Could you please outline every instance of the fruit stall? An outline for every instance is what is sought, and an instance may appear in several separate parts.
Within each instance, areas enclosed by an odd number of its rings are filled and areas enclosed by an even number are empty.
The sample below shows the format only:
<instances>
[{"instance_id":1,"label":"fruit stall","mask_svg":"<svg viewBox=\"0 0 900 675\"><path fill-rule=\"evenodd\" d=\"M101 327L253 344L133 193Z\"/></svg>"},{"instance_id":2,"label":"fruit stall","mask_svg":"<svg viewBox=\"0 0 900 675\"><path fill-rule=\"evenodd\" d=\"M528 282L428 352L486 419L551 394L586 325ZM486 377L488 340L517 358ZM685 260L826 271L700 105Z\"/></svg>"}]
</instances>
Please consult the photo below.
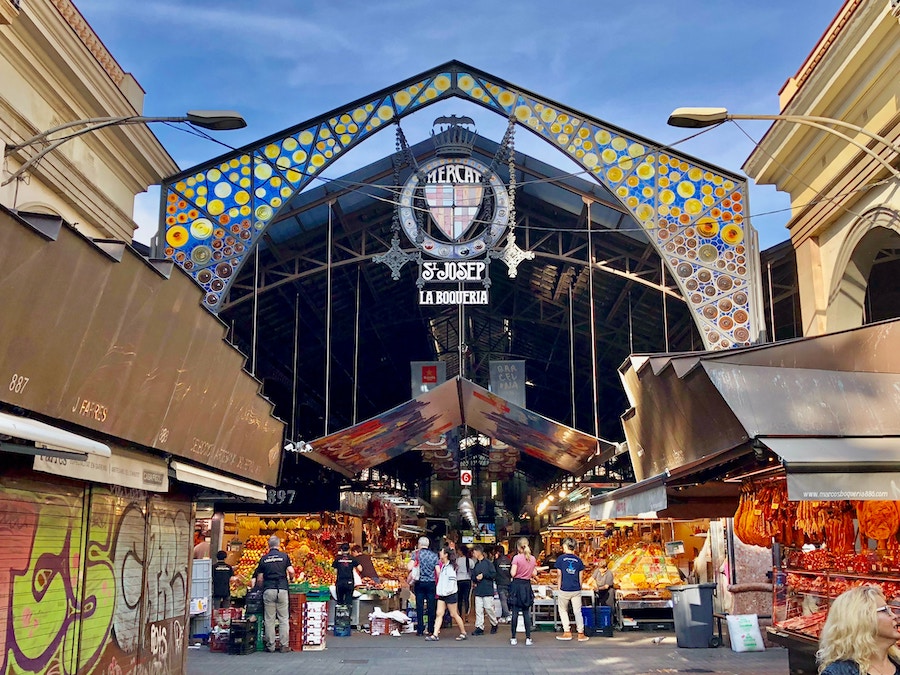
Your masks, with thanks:
<instances>
[{"instance_id":1,"label":"fruit stall","mask_svg":"<svg viewBox=\"0 0 900 675\"><path fill-rule=\"evenodd\" d=\"M282 550L290 556L297 578L313 589L322 591L335 584L335 572L331 565L341 543L358 541L361 533L366 533L367 542L375 542L380 546L390 545L396 541L396 533L392 538L390 524L381 513L373 509L374 518L361 518L340 513L294 514L287 516L236 514L226 516L226 527L233 537L228 545L229 557L235 571L235 578L232 583L232 597L237 599L244 596L253 583L253 576L260 558L268 551L268 538L274 534L282 540ZM396 550L371 555L379 581L366 577L359 580L357 586L362 593L373 592L377 595L394 593L400 588L399 580L405 577L406 572Z\"/></svg>"}]
</instances>

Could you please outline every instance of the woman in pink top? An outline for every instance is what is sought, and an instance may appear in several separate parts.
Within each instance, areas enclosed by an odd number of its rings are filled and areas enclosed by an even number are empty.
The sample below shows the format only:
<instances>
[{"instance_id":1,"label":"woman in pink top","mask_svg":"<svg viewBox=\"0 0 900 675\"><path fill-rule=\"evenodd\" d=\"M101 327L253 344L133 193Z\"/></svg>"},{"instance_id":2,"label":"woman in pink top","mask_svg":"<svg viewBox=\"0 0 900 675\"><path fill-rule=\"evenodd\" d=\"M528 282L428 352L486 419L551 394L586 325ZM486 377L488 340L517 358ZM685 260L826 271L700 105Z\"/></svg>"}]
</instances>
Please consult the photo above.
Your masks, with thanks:
<instances>
[{"instance_id":1,"label":"woman in pink top","mask_svg":"<svg viewBox=\"0 0 900 675\"><path fill-rule=\"evenodd\" d=\"M509 591L508 603L512 613L511 622L511 645L517 645L516 631L519 613L523 613L526 638L526 645L532 645L531 632L531 610L534 599L531 580L536 570L537 564L536 558L532 555L527 539L523 537L517 541L517 554L513 557L510 571L512 579Z\"/></svg>"}]
</instances>

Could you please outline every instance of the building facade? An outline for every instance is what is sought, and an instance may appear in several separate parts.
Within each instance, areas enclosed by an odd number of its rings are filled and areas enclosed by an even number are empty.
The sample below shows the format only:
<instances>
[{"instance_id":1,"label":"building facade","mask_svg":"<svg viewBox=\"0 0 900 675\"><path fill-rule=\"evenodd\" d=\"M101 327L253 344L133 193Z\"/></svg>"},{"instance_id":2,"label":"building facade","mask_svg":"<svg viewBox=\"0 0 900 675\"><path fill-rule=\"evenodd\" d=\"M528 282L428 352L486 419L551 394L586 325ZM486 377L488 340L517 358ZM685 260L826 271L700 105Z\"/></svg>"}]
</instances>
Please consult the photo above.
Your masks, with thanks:
<instances>
[{"instance_id":1,"label":"building facade","mask_svg":"<svg viewBox=\"0 0 900 675\"><path fill-rule=\"evenodd\" d=\"M4 148L0 193L0 369L5 383L0 389L0 554L0 673L184 673L189 633L194 520L198 500L225 496L264 501L267 485L278 484L284 427L260 393L260 383L243 369L246 358L225 340L226 326L201 306L202 294L192 280L171 265L148 259L132 246L134 196L178 168L146 125L111 126L75 136L38 159L52 143L40 135L59 126L63 136L89 127L92 119L141 115L143 92L131 74L125 73L69 0L0 1L0 147Z\"/></svg>"},{"instance_id":2,"label":"building facade","mask_svg":"<svg viewBox=\"0 0 900 675\"><path fill-rule=\"evenodd\" d=\"M900 99L897 84L900 79L900 4L891 0L847 0L808 58L780 90L780 111L783 115L831 118L858 126L882 140L844 126L833 127L837 132L847 134L856 145L835 135L791 120L776 121L744 165L746 173L759 183L772 184L791 195L792 213L787 225L796 254L803 330L808 336L838 331L897 316L900 306L896 291L874 298L868 293L874 266L895 258L894 250L900 247Z\"/></svg>"}]
</instances>

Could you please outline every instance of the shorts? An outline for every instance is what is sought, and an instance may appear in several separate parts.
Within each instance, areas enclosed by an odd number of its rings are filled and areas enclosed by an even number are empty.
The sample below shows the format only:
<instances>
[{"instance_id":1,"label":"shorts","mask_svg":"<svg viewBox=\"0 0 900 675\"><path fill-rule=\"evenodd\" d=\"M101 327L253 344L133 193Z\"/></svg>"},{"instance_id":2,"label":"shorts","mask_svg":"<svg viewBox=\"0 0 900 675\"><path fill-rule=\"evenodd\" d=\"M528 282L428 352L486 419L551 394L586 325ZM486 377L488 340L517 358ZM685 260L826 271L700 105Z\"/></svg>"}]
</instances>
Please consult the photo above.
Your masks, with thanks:
<instances>
[{"instance_id":1,"label":"shorts","mask_svg":"<svg viewBox=\"0 0 900 675\"><path fill-rule=\"evenodd\" d=\"M437 596L438 600L444 601L447 605L454 604L458 604L458 592L445 596Z\"/></svg>"}]
</instances>

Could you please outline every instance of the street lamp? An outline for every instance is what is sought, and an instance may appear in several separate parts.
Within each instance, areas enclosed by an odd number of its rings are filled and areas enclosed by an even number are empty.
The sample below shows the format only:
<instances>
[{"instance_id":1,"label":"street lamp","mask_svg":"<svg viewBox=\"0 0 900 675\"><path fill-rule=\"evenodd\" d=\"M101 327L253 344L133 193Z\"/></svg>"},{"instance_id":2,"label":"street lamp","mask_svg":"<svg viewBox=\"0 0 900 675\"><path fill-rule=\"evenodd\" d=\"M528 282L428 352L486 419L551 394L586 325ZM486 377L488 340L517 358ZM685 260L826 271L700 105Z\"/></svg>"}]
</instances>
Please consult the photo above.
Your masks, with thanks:
<instances>
[{"instance_id":1,"label":"street lamp","mask_svg":"<svg viewBox=\"0 0 900 675\"><path fill-rule=\"evenodd\" d=\"M217 131L238 129L246 127L247 123L239 113L231 111L196 110L187 112L184 116L167 117L125 116L100 117L77 120L60 125L42 132L18 144L6 147L4 154L4 158L25 148L44 143L50 143L45 148L29 159L5 180L0 185L4 186L16 179L45 156L70 139L108 127L161 122L176 123L188 123L194 126ZM84 127L55 140L48 139L52 134L82 125Z\"/></svg>"},{"instance_id":2,"label":"street lamp","mask_svg":"<svg viewBox=\"0 0 900 675\"><path fill-rule=\"evenodd\" d=\"M899 155L900 146L884 137L858 125L831 118L806 115L745 115L729 113L726 108L704 108L682 107L672 111L667 123L672 126L687 128L701 128L735 120L784 120L816 128L836 136L866 153L891 172L895 178L900 178L900 171L871 149L833 127L840 127L848 129L877 141Z\"/></svg>"}]
</instances>

